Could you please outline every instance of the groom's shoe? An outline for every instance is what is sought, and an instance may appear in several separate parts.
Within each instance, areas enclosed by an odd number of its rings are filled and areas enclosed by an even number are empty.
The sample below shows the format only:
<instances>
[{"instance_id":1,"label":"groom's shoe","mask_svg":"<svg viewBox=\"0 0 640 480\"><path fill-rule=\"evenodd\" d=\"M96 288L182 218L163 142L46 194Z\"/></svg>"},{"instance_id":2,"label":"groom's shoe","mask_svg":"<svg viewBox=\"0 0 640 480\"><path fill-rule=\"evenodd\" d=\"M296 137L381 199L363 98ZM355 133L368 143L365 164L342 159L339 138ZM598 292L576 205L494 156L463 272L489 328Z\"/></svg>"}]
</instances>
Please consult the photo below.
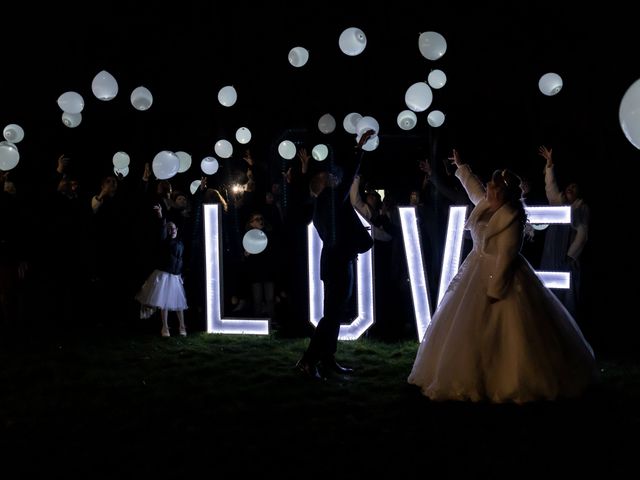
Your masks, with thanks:
<instances>
[{"instance_id":1,"label":"groom's shoe","mask_svg":"<svg viewBox=\"0 0 640 480\"><path fill-rule=\"evenodd\" d=\"M316 380L327 380L320 372L315 364L309 362L303 358L298 361L296 365L296 369L300 371L303 375L309 378Z\"/></svg>"},{"instance_id":2,"label":"groom's shoe","mask_svg":"<svg viewBox=\"0 0 640 480\"><path fill-rule=\"evenodd\" d=\"M322 365L325 370L329 370L341 374L351 374L355 371L353 368L341 365L337 362L333 356L323 358Z\"/></svg>"}]
</instances>

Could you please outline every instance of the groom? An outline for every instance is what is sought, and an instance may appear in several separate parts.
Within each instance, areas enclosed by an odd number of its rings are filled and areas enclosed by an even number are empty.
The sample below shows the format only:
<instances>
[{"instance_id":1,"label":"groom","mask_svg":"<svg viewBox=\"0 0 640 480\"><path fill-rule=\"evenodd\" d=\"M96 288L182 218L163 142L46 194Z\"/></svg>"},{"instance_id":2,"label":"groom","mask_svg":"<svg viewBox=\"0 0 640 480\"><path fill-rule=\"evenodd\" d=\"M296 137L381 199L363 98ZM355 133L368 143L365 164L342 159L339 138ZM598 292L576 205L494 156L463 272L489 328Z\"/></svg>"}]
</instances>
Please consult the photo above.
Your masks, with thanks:
<instances>
[{"instance_id":1,"label":"groom","mask_svg":"<svg viewBox=\"0 0 640 480\"><path fill-rule=\"evenodd\" d=\"M349 309L355 281L355 270L357 254L372 248L373 242L369 234L365 231L369 243L365 245L361 243L363 227L348 198L348 183L343 187L341 170L331 163L330 172L322 171L313 176L310 183L310 191L315 200L313 223L323 243L320 262L320 277L323 282L324 296L324 314L312 335L309 345L296 366L305 376L322 381L328 371L344 374L352 373L353 369L339 364L335 359L340 325L349 321ZM369 130L362 135L358 144L358 150L376 132Z\"/></svg>"}]
</instances>

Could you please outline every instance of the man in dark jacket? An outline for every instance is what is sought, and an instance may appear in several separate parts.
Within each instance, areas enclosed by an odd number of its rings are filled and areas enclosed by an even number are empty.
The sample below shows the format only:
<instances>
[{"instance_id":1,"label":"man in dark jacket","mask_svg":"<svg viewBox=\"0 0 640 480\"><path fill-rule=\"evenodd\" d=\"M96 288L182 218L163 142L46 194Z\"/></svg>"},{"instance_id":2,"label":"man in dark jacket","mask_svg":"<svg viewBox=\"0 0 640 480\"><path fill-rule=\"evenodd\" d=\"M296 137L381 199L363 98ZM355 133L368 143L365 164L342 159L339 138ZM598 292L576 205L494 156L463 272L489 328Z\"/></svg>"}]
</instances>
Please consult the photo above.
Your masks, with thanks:
<instances>
[{"instance_id":1,"label":"man in dark jacket","mask_svg":"<svg viewBox=\"0 0 640 480\"><path fill-rule=\"evenodd\" d=\"M354 287L356 261L357 255L371 248L373 241L362 225L350 202L348 194L349 182L343 187L341 171L334 166L329 172L323 171L313 175L310 184L311 195L315 198L313 223L323 243L320 264L320 277L323 282L324 298L324 313L315 330L305 353L297 364L298 369L307 376L317 379L323 379L326 372L331 371L344 374L352 373L353 369L340 365L334 358L337 347L340 325L349 321L349 307ZM374 132L369 130L363 134L358 145L359 149ZM366 236L367 242L362 241ZM319 363L322 368L318 370Z\"/></svg>"}]
</instances>

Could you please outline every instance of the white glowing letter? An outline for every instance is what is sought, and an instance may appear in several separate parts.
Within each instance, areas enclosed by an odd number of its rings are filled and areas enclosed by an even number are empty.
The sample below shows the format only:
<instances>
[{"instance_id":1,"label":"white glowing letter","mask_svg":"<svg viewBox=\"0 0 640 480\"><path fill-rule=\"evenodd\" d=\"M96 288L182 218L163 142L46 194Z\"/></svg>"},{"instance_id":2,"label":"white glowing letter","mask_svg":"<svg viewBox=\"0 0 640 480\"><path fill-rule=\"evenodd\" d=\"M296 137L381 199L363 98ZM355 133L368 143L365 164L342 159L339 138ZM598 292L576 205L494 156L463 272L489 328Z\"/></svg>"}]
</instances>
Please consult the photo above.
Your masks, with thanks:
<instances>
[{"instance_id":1,"label":"white glowing letter","mask_svg":"<svg viewBox=\"0 0 640 480\"><path fill-rule=\"evenodd\" d=\"M374 299L373 270L373 255L371 250L359 255L357 259L357 289L358 317L353 320L351 324L340 326L339 340L357 340L374 322ZM314 226L311 222L308 226L308 247L309 317L310 321L315 327L323 315L323 308L324 294L320 277L320 254L322 246L322 242ZM358 214L361 221L371 234L371 227L364 218Z\"/></svg>"},{"instance_id":2,"label":"white glowing letter","mask_svg":"<svg viewBox=\"0 0 640 480\"><path fill-rule=\"evenodd\" d=\"M571 223L571 208L568 206L527 206L526 209L528 222L532 224L566 224Z\"/></svg>"},{"instance_id":3,"label":"white glowing letter","mask_svg":"<svg viewBox=\"0 0 640 480\"><path fill-rule=\"evenodd\" d=\"M203 216L204 220L205 250L207 329L207 333L268 335L269 331L269 319L222 318L223 290L220 265L222 261L220 252L221 248L220 221L219 205L215 204L204 205Z\"/></svg>"},{"instance_id":4,"label":"white glowing letter","mask_svg":"<svg viewBox=\"0 0 640 480\"><path fill-rule=\"evenodd\" d=\"M424 265L416 214L415 207L399 207L399 212L403 236L404 248L408 269L414 309L414 313L418 335L418 339L422 339L427 328L431 321L431 313L426 276L426 269Z\"/></svg>"},{"instance_id":5,"label":"white glowing letter","mask_svg":"<svg viewBox=\"0 0 640 480\"><path fill-rule=\"evenodd\" d=\"M445 246L442 264L437 306L439 305L451 281L457 272L459 267L462 248L464 229L467 207L463 206L450 207Z\"/></svg>"}]
</instances>

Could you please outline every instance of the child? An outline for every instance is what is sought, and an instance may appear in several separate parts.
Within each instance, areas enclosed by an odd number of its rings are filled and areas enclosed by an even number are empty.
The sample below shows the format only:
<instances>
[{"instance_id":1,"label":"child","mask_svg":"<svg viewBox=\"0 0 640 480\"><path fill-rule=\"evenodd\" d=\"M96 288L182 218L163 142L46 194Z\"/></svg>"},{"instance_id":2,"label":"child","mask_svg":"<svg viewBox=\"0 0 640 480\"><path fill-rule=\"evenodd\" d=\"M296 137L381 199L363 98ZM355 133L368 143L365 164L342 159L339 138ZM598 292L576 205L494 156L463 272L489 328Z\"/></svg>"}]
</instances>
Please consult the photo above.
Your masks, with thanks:
<instances>
[{"instance_id":1,"label":"child","mask_svg":"<svg viewBox=\"0 0 640 480\"><path fill-rule=\"evenodd\" d=\"M163 223L162 237L157 266L144 283L136 297L141 305L141 318L148 318L153 312L154 307L160 309L162 324L161 333L162 337L169 337L170 333L168 325L168 314L169 310L176 312L179 322L179 332L180 336L186 336L186 330L183 311L187 308L186 298L181 275L183 266L183 260L184 246L181 240L177 238L178 229L175 223L171 222ZM161 216L161 210L156 209L157 214Z\"/></svg>"}]
</instances>

